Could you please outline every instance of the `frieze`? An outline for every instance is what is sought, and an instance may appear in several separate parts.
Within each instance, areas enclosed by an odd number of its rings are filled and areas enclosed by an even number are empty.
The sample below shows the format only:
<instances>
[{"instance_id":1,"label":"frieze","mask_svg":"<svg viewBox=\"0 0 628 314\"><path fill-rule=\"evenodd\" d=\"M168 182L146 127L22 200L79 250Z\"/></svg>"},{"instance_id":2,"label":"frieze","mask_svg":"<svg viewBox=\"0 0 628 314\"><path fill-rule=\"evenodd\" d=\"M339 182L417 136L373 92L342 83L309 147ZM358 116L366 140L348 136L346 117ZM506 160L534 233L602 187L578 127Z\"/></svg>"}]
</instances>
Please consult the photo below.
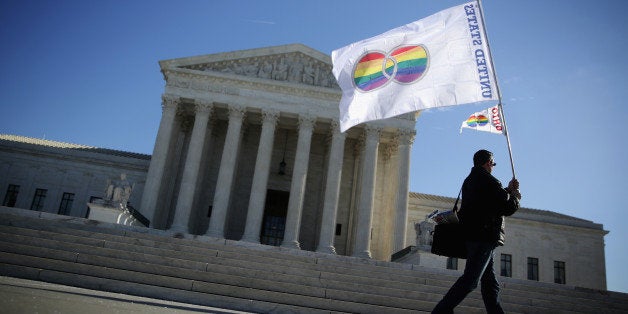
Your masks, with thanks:
<instances>
[{"instance_id":1,"label":"frieze","mask_svg":"<svg viewBox=\"0 0 628 314\"><path fill-rule=\"evenodd\" d=\"M239 89L219 84L214 80L199 80L199 77L195 77L191 75L182 74L178 74L170 77L167 82L168 86L176 87L180 88L198 90L213 92L217 93L235 95L239 95Z\"/></svg>"},{"instance_id":2,"label":"frieze","mask_svg":"<svg viewBox=\"0 0 628 314\"><path fill-rule=\"evenodd\" d=\"M240 96L240 88L245 88L263 90L271 92L289 94L311 98L323 99L336 102L340 100L340 95L334 91L333 93L325 93L320 91L303 88L296 89L292 87L266 83L243 80L237 80L226 77L218 77L192 73L186 73L174 70L165 70L164 74L167 86L179 88L213 92L218 93ZM197 81L194 83L191 81Z\"/></svg>"}]
</instances>

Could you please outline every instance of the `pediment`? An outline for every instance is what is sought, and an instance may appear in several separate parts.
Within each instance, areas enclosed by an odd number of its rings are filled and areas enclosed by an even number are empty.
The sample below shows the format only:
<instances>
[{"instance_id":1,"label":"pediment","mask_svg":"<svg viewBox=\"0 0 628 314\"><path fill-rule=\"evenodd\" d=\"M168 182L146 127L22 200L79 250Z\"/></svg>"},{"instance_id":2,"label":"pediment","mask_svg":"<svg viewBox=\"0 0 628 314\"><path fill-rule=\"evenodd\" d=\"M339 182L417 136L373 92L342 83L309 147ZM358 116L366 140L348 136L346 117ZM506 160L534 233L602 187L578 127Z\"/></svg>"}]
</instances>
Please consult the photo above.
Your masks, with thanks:
<instances>
[{"instance_id":1,"label":"pediment","mask_svg":"<svg viewBox=\"0 0 628 314\"><path fill-rule=\"evenodd\" d=\"M184 69L201 72L218 73L250 77L267 80L279 81L331 88L339 88L332 73L332 65L330 57L320 52L306 46L298 44L237 51L202 56L161 61L162 71L166 69Z\"/></svg>"}]
</instances>

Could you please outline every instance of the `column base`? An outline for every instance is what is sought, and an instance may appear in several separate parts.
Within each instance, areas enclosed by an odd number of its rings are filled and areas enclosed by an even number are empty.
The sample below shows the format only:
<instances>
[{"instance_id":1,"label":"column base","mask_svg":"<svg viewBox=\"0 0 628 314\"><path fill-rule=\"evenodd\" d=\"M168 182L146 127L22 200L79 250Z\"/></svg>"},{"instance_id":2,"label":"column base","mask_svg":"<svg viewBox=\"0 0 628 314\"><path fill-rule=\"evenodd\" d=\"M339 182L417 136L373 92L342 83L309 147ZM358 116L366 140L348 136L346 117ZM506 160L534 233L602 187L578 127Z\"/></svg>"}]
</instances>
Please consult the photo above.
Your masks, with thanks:
<instances>
[{"instance_id":1,"label":"column base","mask_svg":"<svg viewBox=\"0 0 628 314\"><path fill-rule=\"evenodd\" d=\"M222 239L226 238L224 237L224 233L225 232L221 231L208 230L204 235L208 237L218 238Z\"/></svg>"},{"instance_id":2,"label":"column base","mask_svg":"<svg viewBox=\"0 0 628 314\"><path fill-rule=\"evenodd\" d=\"M353 254L352 256L354 257L372 259L370 251L361 251L363 252L358 252Z\"/></svg>"},{"instance_id":3,"label":"column base","mask_svg":"<svg viewBox=\"0 0 628 314\"><path fill-rule=\"evenodd\" d=\"M259 238L251 237L252 236L248 236L244 235L239 241L251 243L258 244L260 244L260 242Z\"/></svg>"},{"instance_id":4,"label":"column base","mask_svg":"<svg viewBox=\"0 0 628 314\"><path fill-rule=\"evenodd\" d=\"M172 226L167 230L174 233L182 233L186 234L190 232L189 231L187 227L181 226Z\"/></svg>"},{"instance_id":5,"label":"column base","mask_svg":"<svg viewBox=\"0 0 628 314\"><path fill-rule=\"evenodd\" d=\"M315 251L322 253L331 254L336 255L335 247L333 246L323 246L325 247L320 247Z\"/></svg>"},{"instance_id":6,"label":"column base","mask_svg":"<svg viewBox=\"0 0 628 314\"><path fill-rule=\"evenodd\" d=\"M285 248L294 249L300 250L300 243L297 241L291 241L285 242L286 241L282 242L281 247Z\"/></svg>"}]
</instances>

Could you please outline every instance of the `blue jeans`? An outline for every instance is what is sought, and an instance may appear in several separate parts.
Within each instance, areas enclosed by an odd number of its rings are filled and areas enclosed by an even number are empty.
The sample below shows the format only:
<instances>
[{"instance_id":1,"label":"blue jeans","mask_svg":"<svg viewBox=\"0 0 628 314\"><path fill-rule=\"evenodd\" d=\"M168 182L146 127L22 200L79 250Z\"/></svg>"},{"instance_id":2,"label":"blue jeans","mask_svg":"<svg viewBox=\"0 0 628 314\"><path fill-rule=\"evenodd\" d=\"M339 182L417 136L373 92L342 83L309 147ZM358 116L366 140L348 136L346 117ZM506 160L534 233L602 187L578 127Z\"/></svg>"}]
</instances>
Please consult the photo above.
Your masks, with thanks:
<instances>
[{"instance_id":1,"label":"blue jeans","mask_svg":"<svg viewBox=\"0 0 628 314\"><path fill-rule=\"evenodd\" d=\"M476 288L481 282L481 292L485 307L488 313L504 313L499 300L499 295L500 287L495 275L493 259L495 246L491 243L466 241L468 256L463 275L458 279L443 298L436 306L431 313L453 313L453 309L463 301L466 296Z\"/></svg>"}]
</instances>

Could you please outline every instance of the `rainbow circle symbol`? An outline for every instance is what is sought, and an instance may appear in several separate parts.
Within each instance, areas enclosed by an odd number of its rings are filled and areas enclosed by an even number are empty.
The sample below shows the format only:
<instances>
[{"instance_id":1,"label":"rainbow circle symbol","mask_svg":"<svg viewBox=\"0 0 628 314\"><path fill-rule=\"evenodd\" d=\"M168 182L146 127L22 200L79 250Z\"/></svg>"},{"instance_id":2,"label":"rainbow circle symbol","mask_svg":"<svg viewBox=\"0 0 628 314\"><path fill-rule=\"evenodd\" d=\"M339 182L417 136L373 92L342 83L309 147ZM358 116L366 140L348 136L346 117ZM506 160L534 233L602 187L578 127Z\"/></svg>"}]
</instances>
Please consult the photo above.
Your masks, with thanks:
<instances>
[{"instance_id":1,"label":"rainbow circle symbol","mask_svg":"<svg viewBox=\"0 0 628 314\"><path fill-rule=\"evenodd\" d=\"M394 50L389 54L379 51L369 51L362 55L354 67L353 74L354 84L356 88L364 92L375 90L386 85L391 81L403 84L408 84L413 83L420 79L426 72L428 63L428 54L426 49L423 45L400 46Z\"/></svg>"},{"instance_id":2,"label":"rainbow circle symbol","mask_svg":"<svg viewBox=\"0 0 628 314\"><path fill-rule=\"evenodd\" d=\"M474 128L478 126L482 126L486 125L489 121L489 120L486 116L482 115L477 115L473 114L468 118L466 122L469 127Z\"/></svg>"}]
</instances>

